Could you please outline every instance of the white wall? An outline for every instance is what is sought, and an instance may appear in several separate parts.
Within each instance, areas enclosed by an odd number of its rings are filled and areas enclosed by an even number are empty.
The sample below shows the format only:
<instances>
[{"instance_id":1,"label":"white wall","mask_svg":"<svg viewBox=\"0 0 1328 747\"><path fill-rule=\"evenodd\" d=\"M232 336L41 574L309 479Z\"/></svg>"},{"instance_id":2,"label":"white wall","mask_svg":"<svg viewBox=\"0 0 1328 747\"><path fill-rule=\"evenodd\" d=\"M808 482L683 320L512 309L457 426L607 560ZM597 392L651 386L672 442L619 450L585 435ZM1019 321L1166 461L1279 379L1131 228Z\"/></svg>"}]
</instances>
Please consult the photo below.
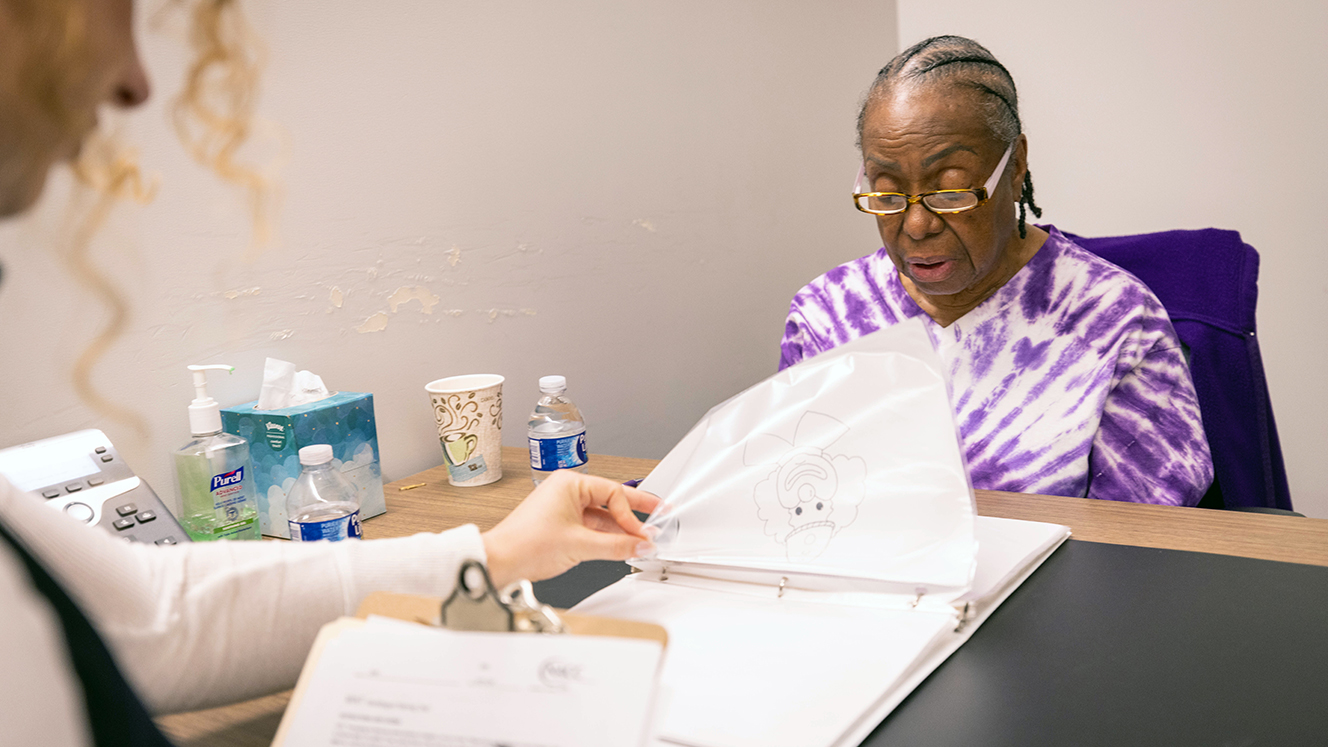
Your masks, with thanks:
<instances>
[{"instance_id":1,"label":"white wall","mask_svg":"<svg viewBox=\"0 0 1328 747\"><path fill-rule=\"evenodd\" d=\"M856 105L876 70L897 52L894 2L810 3L795 0L726 2L339 2L255 0L248 7L272 54L261 108L290 138L279 246L248 266L239 261L249 234L237 195L186 160L166 123L165 104L177 89L185 53L172 35L144 30L144 53L156 87L153 102L129 118L125 133L161 178L160 197L147 208L122 208L97 238L93 253L134 303L132 327L97 369L101 391L140 411L152 429L146 441L80 404L69 384L70 364L105 317L46 252L54 229L65 217L60 179L33 220L0 228L5 277L0 294L0 447L87 427L101 427L169 503L175 494L168 453L187 439L188 363L223 362L239 367L232 379L214 378L214 395L225 405L256 398L264 356L278 356L321 374L331 388L375 392L385 477L397 478L441 462L422 384L436 377L481 371L506 375L505 443L523 444L524 420L541 374L564 373L589 419L591 449L603 453L660 458L707 408L774 371L788 299L801 285L830 267L876 248L873 224L849 207ZM393 293L418 286L439 298L427 314L418 300L390 309ZM388 315L384 331L361 333L356 329L379 312ZM334 286L345 296L341 308L330 301Z\"/></svg>"},{"instance_id":2,"label":"white wall","mask_svg":"<svg viewBox=\"0 0 1328 747\"><path fill-rule=\"evenodd\" d=\"M1322 223L1324 174L1328 174L1328 43L1328 4L1282 1L1254 3L1223 0L1203 3L1130 0L1108 3L1071 3L1047 0L989 3L965 0L937 3L906 0L899 4L900 49L932 35L951 33L972 37L987 46L1015 76L1030 147L1030 164L1045 219L1086 236L1214 226L1238 230L1261 254L1259 319L1260 341L1296 509L1309 515L1328 518L1328 490L1318 470L1328 438L1328 408L1323 371L1328 368L1328 244Z\"/></svg>"}]
</instances>

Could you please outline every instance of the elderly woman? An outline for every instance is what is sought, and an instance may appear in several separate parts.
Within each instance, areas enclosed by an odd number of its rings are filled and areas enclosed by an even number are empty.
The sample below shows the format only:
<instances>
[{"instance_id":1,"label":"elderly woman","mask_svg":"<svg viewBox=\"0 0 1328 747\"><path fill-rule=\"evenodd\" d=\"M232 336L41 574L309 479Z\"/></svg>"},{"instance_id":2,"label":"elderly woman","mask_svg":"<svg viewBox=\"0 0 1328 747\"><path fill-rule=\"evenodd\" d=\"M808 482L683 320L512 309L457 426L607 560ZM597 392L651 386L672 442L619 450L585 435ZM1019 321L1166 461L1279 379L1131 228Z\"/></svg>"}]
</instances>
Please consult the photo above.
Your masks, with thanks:
<instances>
[{"instance_id":1,"label":"elderly woman","mask_svg":"<svg viewBox=\"0 0 1328 747\"><path fill-rule=\"evenodd\" d=\"M1212 480L1212 466L1193 385L1179 341L1160 302L1136 277L1082 249L1058 230L1026 225L1026 208L1037 214L1013 79L987 49L968 39L950 36L928 39L903 52L878 73L857 120L864 167L854 192L858 209L875 216L884 248L834 269L807 285L792 301L782 346L781 368L861 336L915 317L923 321L948 367L955 413L973 484L977 488L1177 505L1196 505Z\"/></svg>"}]
</instances>

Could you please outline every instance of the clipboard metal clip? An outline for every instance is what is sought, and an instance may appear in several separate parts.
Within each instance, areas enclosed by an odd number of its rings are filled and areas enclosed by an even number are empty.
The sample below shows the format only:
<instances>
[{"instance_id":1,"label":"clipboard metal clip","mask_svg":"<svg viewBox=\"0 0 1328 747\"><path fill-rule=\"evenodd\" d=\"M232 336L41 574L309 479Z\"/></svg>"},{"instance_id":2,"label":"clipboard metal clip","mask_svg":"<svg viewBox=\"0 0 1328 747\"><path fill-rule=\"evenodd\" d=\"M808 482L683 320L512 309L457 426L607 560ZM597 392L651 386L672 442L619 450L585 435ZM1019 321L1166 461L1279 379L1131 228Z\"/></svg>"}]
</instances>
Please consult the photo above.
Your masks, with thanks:
<instances>
[{"instance_id":1,"label":"clipboard metal clip","mask_svg":"<svg viewBox=\"0 0 1328 747\"><path fill-rule=\"evenodd\" d=\"M540 602L535 596L531 582L524 579L510 584L500 591L495 588L485 566L474 560L468 560L461 564L454 592L442 603L440 619L443 626L453 630L473 631L508 632L565 633L566 627L553 608Z\"/></svg>"}]
</instances>

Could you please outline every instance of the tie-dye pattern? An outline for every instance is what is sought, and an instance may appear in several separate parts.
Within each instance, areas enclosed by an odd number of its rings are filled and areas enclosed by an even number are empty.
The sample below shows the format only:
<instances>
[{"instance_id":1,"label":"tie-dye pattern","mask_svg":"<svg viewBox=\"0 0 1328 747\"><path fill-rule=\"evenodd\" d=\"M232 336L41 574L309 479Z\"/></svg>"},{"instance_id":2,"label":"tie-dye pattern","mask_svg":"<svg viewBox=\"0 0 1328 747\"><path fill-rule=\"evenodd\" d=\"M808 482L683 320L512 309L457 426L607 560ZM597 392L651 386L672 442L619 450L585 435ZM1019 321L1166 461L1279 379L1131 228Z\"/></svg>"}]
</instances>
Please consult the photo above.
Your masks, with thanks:
<instances>
[{"instance_id":1,"label":"tie-dye pattern","mask_svg":"<svg viewBox=\"0 0 1328 747\"><path fill-rule=\"evenodd\" d=\"M782 344L781 368L907 318L921 317L949 370L954 405L973 485L977 488L1175 505L1196 505L1211 482L1213 470L1194 389L1175 331L1158 299L1134 276L1079 247L1052 227L1049 238L1031 261L992 297L946 328L934 323L907 294L885 249L834 269L806 286L792 301Z\"/></svg>"}]
</instances>

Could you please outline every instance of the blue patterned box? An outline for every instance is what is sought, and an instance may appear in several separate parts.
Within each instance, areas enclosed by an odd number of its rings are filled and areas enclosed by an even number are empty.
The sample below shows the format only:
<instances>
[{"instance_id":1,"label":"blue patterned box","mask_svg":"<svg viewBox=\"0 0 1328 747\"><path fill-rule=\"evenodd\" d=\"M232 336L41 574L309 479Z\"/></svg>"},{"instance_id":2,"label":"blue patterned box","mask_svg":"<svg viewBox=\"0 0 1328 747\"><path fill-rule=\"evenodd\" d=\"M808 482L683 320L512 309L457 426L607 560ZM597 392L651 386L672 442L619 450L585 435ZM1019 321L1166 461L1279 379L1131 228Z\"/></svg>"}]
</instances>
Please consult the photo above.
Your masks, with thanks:
<instances>
[{"instance_id":1,"label":"blue patterned box","mask_svg":"<svg viewBox=\"0 0 1328 747\"><path fill-rule=\"evenodd\" d=\"M373 405L373 395L369 393L340 392L318 402L272 410L255 410L256 401L222 409L223 431L244 437L249 443L257 493L262 534L289 539L285 498L301 472L298 454L300 447L326 443L333 447L334 465L360 492L361 519L386 512Z\"/></svg>"}]
</instances>

